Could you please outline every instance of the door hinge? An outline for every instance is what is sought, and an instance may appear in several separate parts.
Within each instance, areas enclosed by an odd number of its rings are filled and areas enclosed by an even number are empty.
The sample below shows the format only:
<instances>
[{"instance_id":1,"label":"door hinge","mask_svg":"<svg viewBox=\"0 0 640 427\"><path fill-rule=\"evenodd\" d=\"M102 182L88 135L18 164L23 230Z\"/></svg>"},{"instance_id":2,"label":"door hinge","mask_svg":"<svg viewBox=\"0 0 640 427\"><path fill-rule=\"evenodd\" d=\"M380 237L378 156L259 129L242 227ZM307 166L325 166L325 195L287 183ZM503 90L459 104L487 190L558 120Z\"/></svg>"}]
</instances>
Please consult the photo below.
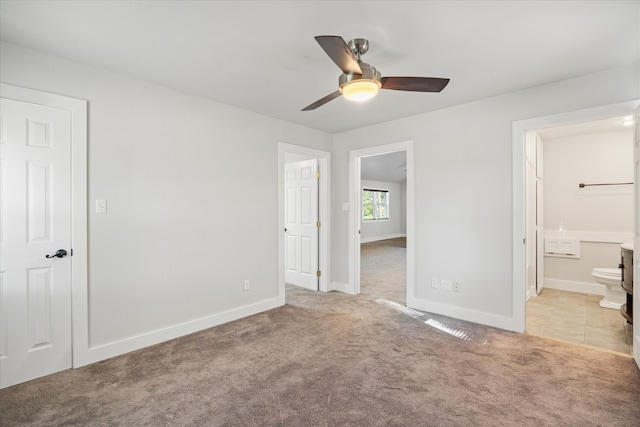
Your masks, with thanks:
<instances>
[{"instance_id":1,"label":"door hinge","mask_svg":"<svg viewBox=\"0 0 640 427\"><path fill-rule=\"evenodd\" d=\"M316 178L320 178L320 173L318 170L316 173Z\"/></svg>"},{"instance_id":2,"label":"door hinge","mask_svg":"<svg viewBox=\"0 0 640 427\"><path fill-rule=\"evenodd\" d=\"M316 224L317 228L320 228L321 226L321 222L319 221L318 220Z\"/></svg>"},{"instance_id":3,"label":"door hinge","mask_svg":"<svg viewBox=\"0 0 640 427\"><path fill-rule=\"evenodd\" d=\"M317 273L317 277L320 277L321 275L321 271L318 270Z\"/></svg>"}]
</instances>

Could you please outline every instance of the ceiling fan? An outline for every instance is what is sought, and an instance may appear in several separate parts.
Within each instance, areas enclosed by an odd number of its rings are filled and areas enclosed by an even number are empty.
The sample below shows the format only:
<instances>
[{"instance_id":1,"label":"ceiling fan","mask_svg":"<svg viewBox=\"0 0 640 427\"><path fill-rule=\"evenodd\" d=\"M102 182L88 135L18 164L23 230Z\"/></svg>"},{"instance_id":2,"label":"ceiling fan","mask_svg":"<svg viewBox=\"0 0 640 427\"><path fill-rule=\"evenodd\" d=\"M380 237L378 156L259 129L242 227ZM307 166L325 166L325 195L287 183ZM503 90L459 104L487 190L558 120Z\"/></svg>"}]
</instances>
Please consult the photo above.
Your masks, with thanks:
<instances>
[{"instance_id":1,"label":"ceiling fan","mask_svg":"<svg viewBox=\"0 0 640 427\"><path fill-rule=\"evenodd\" d=\"M323 35L314 37L327 54L344 73L339 77L339 89L304 108L302 111L313 110L342 95L348 99L356 101L363 101L371 98L376 95L379 89L384 89L423 92L441 92L447 85L450 79L444 78L422 77L382 77L379 71L369 64L362 62L361 57L370 49L368 40L360 38L353 39L347 44L341 36Z\"/></svg>"}]
</instances>

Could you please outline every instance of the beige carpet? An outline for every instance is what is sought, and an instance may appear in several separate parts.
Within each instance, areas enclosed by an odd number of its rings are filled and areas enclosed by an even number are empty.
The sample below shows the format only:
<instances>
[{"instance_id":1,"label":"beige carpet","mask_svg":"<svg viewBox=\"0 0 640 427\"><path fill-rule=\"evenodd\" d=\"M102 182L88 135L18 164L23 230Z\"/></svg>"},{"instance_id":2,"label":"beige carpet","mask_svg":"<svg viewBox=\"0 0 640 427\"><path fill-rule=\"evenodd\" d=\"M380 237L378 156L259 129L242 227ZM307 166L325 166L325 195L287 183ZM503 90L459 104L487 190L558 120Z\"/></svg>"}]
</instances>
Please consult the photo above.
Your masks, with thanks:
<instances>
[{"instance_id":1,"label":"beige carpet","mask_svg":"<svg viewBox=\"0 0 640 427\"><path fill-rule=\"evenodd\" d=\"M366 243L361 245L361 294L377 298L385 298L406 305L406 238L391 239Z\"/></svg>"},{"instance_id":2,"label":"beige carpet","mask_svg":"<svg viewBox=\"0 0 640 427\"><path fill-rule=\"evenodd\" d=\"M527 335L516 334L429 314L404 313L373 292L372 287L356 297L338 293L319 293L288 287L286 306L76 370L70 370L0 391L0 425L5 426L21 425L162 426L467 426L596 426L637 426L640 419L640 372L631 358ZM436 319L448 332L426 325L425 320ZM456 331L465 333L466 341L450 334ZM387 287L390 296L396 285Z\"/></svg>"}]
</instances>

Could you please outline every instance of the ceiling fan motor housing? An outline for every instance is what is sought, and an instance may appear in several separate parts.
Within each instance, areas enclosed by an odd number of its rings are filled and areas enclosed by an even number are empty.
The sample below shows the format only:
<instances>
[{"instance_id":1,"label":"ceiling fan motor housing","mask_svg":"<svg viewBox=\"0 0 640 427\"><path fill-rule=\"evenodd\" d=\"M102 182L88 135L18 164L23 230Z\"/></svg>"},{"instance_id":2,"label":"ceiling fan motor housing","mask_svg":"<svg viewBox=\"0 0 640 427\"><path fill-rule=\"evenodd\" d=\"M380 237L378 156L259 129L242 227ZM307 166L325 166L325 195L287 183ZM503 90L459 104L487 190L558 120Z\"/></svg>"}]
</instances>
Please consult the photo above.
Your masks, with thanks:
<instances>
[{"instance_id":1,"label":"ceiling fan motor housing","mask_svg":"<svg viewBox=\"0 0 640 427\"><path fill-rule=\"evenodd\" d=\"M339 78L339 84L341 92L345 84L349 83L356 80L362 80L369 81L373 82L378 85L378 89L382 87L380 80L381 76L380 72L376 70L376 68L366 63L360 62L359 65L363 74L342 73Z\"/></svg>"}]
</instances>

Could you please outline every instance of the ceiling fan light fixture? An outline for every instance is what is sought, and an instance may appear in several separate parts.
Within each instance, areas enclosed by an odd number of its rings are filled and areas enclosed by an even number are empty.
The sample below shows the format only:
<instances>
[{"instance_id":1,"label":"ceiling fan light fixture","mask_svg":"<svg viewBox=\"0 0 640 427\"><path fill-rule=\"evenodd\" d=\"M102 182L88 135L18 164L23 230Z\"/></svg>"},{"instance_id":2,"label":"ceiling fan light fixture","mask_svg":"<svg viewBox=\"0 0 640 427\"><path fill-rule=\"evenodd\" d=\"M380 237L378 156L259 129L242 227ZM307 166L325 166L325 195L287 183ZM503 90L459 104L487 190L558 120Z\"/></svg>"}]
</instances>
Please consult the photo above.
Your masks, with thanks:
<instances>
[{"instance_id":1,"label":"ceiling fan light fixture","mask_svg":"<svg viewBox=\"0 0 640 427\"><path fill-rule=\"evenodd\" d=\"M381 86L380 82L374 80L361 79L349 81L340 87L340 91L345 98L351 101L362 102L370 99L376 96Z\"/></svg>"}]
</instances>

